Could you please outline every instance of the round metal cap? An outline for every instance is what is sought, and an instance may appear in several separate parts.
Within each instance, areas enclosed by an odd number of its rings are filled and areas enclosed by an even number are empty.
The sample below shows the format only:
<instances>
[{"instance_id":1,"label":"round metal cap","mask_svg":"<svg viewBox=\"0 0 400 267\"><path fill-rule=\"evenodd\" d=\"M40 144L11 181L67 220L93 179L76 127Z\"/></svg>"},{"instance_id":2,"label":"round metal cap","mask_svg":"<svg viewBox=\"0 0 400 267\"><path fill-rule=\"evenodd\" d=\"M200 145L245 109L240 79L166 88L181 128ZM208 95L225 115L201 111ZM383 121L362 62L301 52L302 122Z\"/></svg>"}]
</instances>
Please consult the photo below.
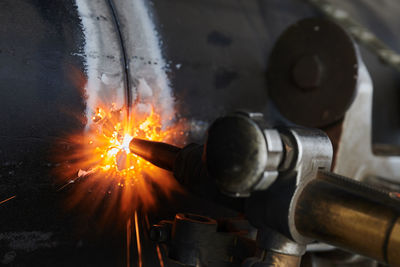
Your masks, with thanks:
<instances>
[{"instance_id":1,"label":"round metal cap","mask_svg":"<svg viewBox=\"0 0 400 267\"><path fill-rule=\"evenodd\" d=\"M267 145L263 132L256 122L246 115L238 114L234 114L216 120L209 129L205 148L206 162L208 173L215 180L221 191L227 194L235 196L248 196L254 186L259 182L262 177L267 165Z\"/></svg>"},{"instance_id":2,"label":"round metal cap","mask_svg":"<svg viewBox=\"0 0 400 267\"><path fill-rule=\"evenodd\" d=\"M320 127L328 125L341 119L353 101L356 92L358 75L358 50L350 37L341 27L330 21L323 19L312 18L303 20L289 27L279 38L274 47L269 60L268 79L268 86L269 94L283 116L300 125L311 127Z\"/></svg>"}]
</instances>

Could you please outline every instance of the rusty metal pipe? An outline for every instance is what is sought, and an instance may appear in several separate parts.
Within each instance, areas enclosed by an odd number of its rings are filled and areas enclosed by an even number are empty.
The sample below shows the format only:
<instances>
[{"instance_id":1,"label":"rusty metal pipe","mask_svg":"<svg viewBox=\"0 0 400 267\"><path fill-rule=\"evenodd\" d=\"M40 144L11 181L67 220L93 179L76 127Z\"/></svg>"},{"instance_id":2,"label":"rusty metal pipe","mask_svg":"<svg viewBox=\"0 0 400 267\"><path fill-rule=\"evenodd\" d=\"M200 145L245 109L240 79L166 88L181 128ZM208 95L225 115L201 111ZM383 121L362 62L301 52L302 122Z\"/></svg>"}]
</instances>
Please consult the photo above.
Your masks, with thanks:
<instances>
[{"instance_id":1,"label":"rusty metal pipe","mask_svg":"<svg viewBox=\"0 0 400 267\"><path fill-rule=\"evenodd\" d=\"M175 146L168 144L160 142L144 140L136 138L133 138L129 145L129 148L131 152L139 156L148 161L156 166L164 169L172 172L174 167L176 158L181 149Z\"/></svg>"},{"instance_id":2,"label":"rusty metal pipe","mask_svg":"<svg viewBox=\"0 0 400 267\"><path fill-rule=\"evenodd\" d=\"M375 259L379 261L388 263L392 266L400 266L400 203L396 194L378 190L358 182L332 173L319 171L316 179L307 183L299 193L295 207L295 226L298 232L307 237L328 243Z\"/></svg>"}]
</instances>

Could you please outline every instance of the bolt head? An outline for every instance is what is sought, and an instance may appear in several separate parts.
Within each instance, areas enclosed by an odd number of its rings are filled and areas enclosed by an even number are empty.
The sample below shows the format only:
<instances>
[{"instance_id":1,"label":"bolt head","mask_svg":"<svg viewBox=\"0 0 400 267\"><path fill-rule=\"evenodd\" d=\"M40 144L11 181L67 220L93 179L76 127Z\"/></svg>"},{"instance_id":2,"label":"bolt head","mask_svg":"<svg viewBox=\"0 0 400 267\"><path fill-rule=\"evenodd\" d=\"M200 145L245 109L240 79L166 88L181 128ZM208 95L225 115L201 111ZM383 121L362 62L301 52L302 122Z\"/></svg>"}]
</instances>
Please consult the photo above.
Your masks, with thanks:
<instances>
[{"instance_id":1,"label":"bolt head","mask_svg":"<svg viewBox=\"0 0 400 267\"><path fill-rule=\"evenodd\" d=\"M304 91L311 91L316 89L320 86L322 75L322 67L321 63L319 59L315 54L311 56L304 56L299 59L295 64L292 71L293 80L298 87Z\"/></svg>"}]
</instances>

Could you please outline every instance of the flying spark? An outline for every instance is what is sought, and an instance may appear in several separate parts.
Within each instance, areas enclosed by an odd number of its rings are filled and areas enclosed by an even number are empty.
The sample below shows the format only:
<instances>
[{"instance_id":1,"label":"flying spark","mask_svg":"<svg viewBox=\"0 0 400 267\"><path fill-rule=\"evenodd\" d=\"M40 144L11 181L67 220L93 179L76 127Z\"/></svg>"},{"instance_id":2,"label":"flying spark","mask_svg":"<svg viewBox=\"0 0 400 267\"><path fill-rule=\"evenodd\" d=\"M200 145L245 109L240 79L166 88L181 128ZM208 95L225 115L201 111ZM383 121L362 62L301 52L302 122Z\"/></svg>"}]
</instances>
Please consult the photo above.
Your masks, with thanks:
<instances>
[{"instance_id":1,"label":"flying spark","mask_svg":"<svg viewBox=\"0 0 400 267\"><path fill-rule=\"evenodd\" d=\"M15 195L13 196L8 198L4 200L0 201L0 205L6 203L4 202L8 202L8 201L13 199L17 196Z\"/></svg>"},{"instance_id":2,"label":"flying spark","mask_svg":"<svg viewBox=\"0 0 400 267\"><path fill-rule=\"evenodd\" d=\"M182 127L173 122L165 123L153 108L148 114L143 114L133 108L129 116L125 109L117 108L114 103L110 108L103 104L96 108L91 117L90 127L87 132L69 137L75 148L73 153L68 153L66 159L69 163L66 167L59 170L64 181L62 186L57 190L62 190L70 185L74 185L73 193L68 201L68 205L72 208L79 206L91 207L93 214L100 206L105 220L118 210L125 218L138 209L145 211L156 207L158 194L163 194L169 197L172 191L180 190L178 184L169 173L154 166L129 151L129 143L134 137L156 141L165 141L173 143L183 139L181 133ZM108 204L104 206L105 198Z\"/></svg>"}]
</instances>

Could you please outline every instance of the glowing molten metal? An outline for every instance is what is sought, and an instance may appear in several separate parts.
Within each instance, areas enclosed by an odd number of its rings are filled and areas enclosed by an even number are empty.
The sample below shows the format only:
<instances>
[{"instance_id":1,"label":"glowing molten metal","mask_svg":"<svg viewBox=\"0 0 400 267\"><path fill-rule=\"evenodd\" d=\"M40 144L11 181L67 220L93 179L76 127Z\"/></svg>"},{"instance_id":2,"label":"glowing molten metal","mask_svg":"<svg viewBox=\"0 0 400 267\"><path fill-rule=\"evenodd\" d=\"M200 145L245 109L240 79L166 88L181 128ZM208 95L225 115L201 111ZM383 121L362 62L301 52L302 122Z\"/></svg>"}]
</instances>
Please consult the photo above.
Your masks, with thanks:
<instances>
[{"instance_id":1,"label":"glowing molten metal","mask_svg":"<svg viewBox=\"0 0 400 267\"><path fill-rule=\"evenodd\" d=\"M88 131L83 135L74 136L71 140L77 145L72 157L68 159L71 163L67 174L71 178L68 183L80 182L70 202L71 206L80 205L90 198L90 206L94 208L98 207L106 201L110 202L102 212L106 216L112 214L116 209L125 214L130 214L138 208L145 209L153 207L156 202L157 193L163 193L167 196L178 187L170 174L156 167L129 151L129 144L132 138L136 137L148 140L175 142L182 139L183 132L179 130L177 126L163 127L160 116L153 109L147 114L133 112L129 117L125 109L117 109L114 104L109 109L104 105L98 107L95 111L88 126Z\"/></svg>"}]
</instances>

